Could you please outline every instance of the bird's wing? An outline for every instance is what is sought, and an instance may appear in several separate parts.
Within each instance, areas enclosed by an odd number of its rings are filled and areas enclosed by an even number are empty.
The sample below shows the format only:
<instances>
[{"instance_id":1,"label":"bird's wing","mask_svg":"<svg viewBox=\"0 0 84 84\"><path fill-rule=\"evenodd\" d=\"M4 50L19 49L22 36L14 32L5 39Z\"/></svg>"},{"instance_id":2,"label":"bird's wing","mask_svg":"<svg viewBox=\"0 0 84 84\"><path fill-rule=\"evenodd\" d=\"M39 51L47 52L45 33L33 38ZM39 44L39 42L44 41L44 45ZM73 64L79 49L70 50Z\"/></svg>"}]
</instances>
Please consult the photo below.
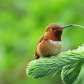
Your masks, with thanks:
<instances>
[{"instance_id":1,"label":"bird's wing","mask_svg":"<svg viewBox=\"0 0 84 84\"><path fill-rule=\"evenodd\" d=\"M38 39L37 44L38 46L38 43L42 42L42 41L44 37L44 35L43 35Z\"/></svg>"},{"instance_id":2,"label":"bird's wing","mask_svg":"<svg viewBox=\"0 0 84 84\"><path fill-rule=\"evenodd\" d=\"M34 57L35 55L35 59L38 59L39 57L39 55L37 53L37 45L35 51ZM38 45L41 41L42 43L42 41L44 37L43 35L38 39L37 44Z\"/></svg>"}]
</instances>

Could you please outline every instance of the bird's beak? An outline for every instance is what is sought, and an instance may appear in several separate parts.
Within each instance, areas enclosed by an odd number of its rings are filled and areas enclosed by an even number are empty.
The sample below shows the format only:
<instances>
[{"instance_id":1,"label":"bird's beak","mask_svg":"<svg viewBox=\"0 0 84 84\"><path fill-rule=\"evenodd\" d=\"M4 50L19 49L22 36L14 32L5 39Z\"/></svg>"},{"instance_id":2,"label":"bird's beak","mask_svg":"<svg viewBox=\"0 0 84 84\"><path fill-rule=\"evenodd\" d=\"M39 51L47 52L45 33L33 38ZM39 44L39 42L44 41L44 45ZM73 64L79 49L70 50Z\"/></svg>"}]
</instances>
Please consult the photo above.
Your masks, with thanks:
<instances>
[{"instance_id":1,"label":"bird's beak","mask_svg":"<svg viewBox=\"0 0 84 84\"><path fill-rule=\"evenodd\" d=\"M72 24L70 25L68 25L61 28L62 29L72 26L74 26Z\"/></svg>"}]
</instances>

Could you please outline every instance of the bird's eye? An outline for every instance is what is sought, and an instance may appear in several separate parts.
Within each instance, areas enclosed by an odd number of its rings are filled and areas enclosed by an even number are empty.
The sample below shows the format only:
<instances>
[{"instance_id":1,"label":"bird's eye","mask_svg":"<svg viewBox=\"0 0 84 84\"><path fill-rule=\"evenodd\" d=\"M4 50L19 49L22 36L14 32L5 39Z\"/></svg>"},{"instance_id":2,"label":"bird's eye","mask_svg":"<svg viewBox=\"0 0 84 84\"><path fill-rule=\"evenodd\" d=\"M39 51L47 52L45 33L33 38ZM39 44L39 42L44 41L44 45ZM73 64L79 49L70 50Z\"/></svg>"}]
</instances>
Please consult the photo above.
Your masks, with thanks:
<instances>
[{"instance_id":1,"label":"bird's eye","mask_svg":"<svg viewBox=\"0 0 84 84\"><path fill-rule=\"evenodd\" d=\"M51 28L51 30L55 30L55 28Z\"/></svg>"}]
</instances>

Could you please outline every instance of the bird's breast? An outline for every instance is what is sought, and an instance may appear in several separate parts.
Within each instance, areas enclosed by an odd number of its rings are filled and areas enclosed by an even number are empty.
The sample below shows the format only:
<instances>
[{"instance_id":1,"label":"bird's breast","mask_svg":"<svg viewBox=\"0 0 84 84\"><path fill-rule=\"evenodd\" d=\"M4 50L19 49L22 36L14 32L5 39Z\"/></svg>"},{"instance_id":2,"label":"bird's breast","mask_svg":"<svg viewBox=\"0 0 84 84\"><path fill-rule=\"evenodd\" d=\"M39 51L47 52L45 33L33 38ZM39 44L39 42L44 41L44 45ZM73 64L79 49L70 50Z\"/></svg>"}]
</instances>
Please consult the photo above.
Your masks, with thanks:
<instances>
[{"instance_id":1,"label":"bird's breast","mask_svg":"<svg viewBox=\"0 0 84 84\"><path fill-rule=\"evenodd\" d=\"M49 40L45 40L43 41L37 45L37 52L39 56L43 57L50 56L54 54L58 54L60 52L61 46L61 41L55 41Z\"/></svg>"}]
</instances>

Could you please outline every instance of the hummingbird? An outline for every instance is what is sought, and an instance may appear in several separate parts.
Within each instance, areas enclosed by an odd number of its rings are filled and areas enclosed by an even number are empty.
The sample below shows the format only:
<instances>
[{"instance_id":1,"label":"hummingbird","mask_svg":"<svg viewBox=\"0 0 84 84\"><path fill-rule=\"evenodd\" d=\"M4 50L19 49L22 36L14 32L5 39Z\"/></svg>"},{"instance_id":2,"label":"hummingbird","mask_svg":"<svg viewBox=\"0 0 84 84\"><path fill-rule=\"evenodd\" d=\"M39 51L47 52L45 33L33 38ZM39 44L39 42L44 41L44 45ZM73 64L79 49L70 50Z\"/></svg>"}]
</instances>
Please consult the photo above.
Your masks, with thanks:
<instances>
[{"instance_id":1,"label":"hummingbird","mask_svg":"<svg viewBox=\"0 0 84 84\"><path fill-rule=\"evenodd\" d=\"M42 36L38 39L36 47L34 57L35 55L35 59L47 57L54 56L58 54L60 52L61 48L61 37L63 30L63 29L74 25L69 25L62 27L60 25L53 23L49 25L45 28L45 31Z\"/></svg>"}]
</instances>

